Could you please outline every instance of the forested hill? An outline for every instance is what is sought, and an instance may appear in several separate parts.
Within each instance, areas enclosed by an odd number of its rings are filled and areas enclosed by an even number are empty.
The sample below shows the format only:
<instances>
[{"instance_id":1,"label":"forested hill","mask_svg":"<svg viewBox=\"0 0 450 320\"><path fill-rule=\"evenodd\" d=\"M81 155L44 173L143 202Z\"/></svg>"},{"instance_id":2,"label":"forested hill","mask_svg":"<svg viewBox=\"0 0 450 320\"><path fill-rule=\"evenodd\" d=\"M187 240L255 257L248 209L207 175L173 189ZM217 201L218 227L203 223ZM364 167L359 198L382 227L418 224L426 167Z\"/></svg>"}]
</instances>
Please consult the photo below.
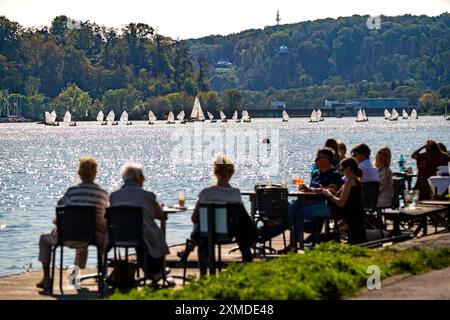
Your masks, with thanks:
<instances>
[{"instance_id":1,"label":"forested hill","mask_svg":"<svg viewBox=\"0 0 450 320\"><path fill-rule=\"evenodd\" d=\"M225 36L211 36L187 41L193 55L207 60L212 66L222 59L232 63L231 67L217 68L210 73L212 89L219 90L232 87L257 91L269 88L282 89L303 87L331 83L353 83L365 80L370 82L401 81L412 80L423 81L426 87L436 89L450 83L450 14L446 13L436 17L406 15L394 17L381 17L381 28L370 30L367 26L367 16L357 15L335 19L325 19L285 25L267 27L263 29L251 30Z\"/></svg>"},{"instance_id":2,"label":"forested hill","mask_svg":"<svg viewBox=\"0 0 450 320\"><path fill-rule=\"evenodd\" d=\"M127 110L131 119L144 119L150 109L160 118L166 117L169 112L191 111L195 96L198 96L205 111L210 111L217 117L220 109L230 116L236 110L268 107L273 100L284 100L288 108L310 108L324 104L324 100L343 100L357 98L399 97L409 99L411 106L420 104L423 111L441 112L445 104L450 104L450 15L446 13L436 17L419 16L381 17L381 29L369 30L367 26L367 16L359 16L311 21L294 24L267 27L262 30L250 30L226 36L212 36L182 41L172 39L157 33L153 27L144 23L130 23L118 29L100 26L94 22L76 22L66 16L56 16L47 27L25 28L18 23L0 15L0 117L22 116L33 119L43 118L44 111L55 110L59 117L69 110L76 119L94 119L99 111L120 113Z\"/></svg>"}]
</instances>

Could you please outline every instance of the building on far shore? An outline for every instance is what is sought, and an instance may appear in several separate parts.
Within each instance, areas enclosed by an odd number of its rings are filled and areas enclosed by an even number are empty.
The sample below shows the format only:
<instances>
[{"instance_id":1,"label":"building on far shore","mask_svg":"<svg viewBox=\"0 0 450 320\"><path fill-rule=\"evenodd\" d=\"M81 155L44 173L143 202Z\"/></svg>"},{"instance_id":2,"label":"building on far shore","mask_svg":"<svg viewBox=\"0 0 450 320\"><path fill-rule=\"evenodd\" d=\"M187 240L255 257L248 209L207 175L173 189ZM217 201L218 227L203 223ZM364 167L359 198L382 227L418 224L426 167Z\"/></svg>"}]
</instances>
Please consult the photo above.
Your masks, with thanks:
<instances>
[{"instance_id":1,"label":"building on far shore","mask_svg":"<svg viewBox=\"0 0 450 320\"><path fill-rule=\"evenodd\" d=\"M399 109L406 109L409 113L409 109L416 108L417 111L419 111L418 107L414 106L409 106L409 100L405 98L362 98L360 99L351 99L347 101L343 102L335 101L331 101L325 100L324 105L332 109L332 112L337 116L348 116L355 115L358 109L363 108L367 115L383 115L384 110L386 109L390 110L394 108Z\"/></svg>"}]
</instances>

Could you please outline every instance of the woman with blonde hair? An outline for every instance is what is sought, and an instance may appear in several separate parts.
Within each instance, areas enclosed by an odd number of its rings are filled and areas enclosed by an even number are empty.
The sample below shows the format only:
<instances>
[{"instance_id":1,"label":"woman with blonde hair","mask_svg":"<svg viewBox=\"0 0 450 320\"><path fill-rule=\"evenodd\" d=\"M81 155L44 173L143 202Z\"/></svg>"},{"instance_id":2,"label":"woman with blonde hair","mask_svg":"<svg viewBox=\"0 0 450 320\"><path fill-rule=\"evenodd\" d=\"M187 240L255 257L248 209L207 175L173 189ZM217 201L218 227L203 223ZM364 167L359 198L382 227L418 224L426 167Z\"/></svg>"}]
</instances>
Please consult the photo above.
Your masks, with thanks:
<instances>
[{"instance_id":1,"label":"woman with blonde hair","mask_svg":"<svg viewBox=\"0 0 450 320\"><path fill-rule=\"evenodd\" d=\"M216 202L223 203L242 203L241 194L240 190L231 186L229 182L235 171L235 166L231 159L224 155L219 155L214 159L213 166L213 173L216 179L216 184L212 186L204 188L199 194L197 203L193 213L191 219L194 224L194 229L197 228L199 221L199 211L200 203L212 203ZM252 255L250 249L251 244L256 240L256 228L242 205L243 210L240 212L238 225L232 227L234 235L239 246L242 256L244 262L248 262L252 261ZM201 276L207 274L208 248L207 239L195 237L195 230L192 238L193 242L198 244L198 253L200 272Z\"/></svg>"},{"instance_id":2,"label":"woman with blonde hair","mask_svg":"<svg viewBox=\"0 0 450 320\"><path fill-rule=\"evenodd\" d=\"M394 193L392 177L392 172L390 168L391 161L392 155L391 151L389 147L382 147L377 152L375 161L375 165L378 169L379 175L379 191L378 196L377 207L382 208L386 208L391 207L393 201Z\"/></svg>"}]
</instances>

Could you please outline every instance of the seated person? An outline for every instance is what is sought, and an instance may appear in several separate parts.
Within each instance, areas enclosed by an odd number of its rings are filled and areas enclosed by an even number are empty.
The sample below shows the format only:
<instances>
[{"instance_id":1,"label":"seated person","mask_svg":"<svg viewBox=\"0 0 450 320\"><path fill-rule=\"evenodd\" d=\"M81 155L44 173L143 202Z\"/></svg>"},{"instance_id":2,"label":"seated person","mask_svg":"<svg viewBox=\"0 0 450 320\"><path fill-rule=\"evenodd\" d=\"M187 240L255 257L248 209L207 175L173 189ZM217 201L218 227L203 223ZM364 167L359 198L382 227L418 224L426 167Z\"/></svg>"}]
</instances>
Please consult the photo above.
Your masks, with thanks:
<instances>
[{"instance_id":1,"label":"seated person","mask_svg":"<svg viewBox=\"0 0 450 320\"><path fill-rule=\"evenodd\" d=\"M191 218L196 228L199 221L199 207L200 203L216 202L227 203L242 203L241 194L240 190L231 186L229 182L235 171L234 163L227 157L223 155L218 155L214 161L213 166L213 173L217 180L216 185L205 188L199 194L197 203ZM256 230L248 214L243 212L239 219L241 225L237 227L235 236L244 262L251 262L253 258L251 252L250 247L256 238ZM200 271L201 276L206 275L207 271L208 251L208 246L207 239L195 237L195 231L192 238L198 244L198 255Z\"/></svg>"},{"instance_id":2,"label":"seated person","mask_svg":"<svg viewBox=\"0 0 450 320\"><path fill-rule=\"evenodd\" d=\"M443 151L437 142L430 139L427 143L417 150L411 155L411 158L415 159L417 163L418 172L417 181L414 189L419 189L420 199L429 199L432 193L430 186L428 182L428 178L435 175L438 167L441 166L447 166L450 160L450 156L447 152Z\"/></svg>"},{"instance_id":3,"label":"seated person","mask_svg":"<svg viewBox=\"0 0 450 320\"><path fill-rule=\"evenodd\" d=\"M339 162L345 159L347 150L344 142L339 140L338 142L337 140L338 145L339 157Z\"/></svg>"},{"instance_id":4,"label":"seated person","mask_svg":"<svg viewBox=\"0 0 450 320\"><path fill-rule=\"evenodd\" d=\"M106 224L104 219L105 209L108 205L109 201L107 191L104 190L94 182L97 172L98 165L96 159L91 157L81 157L79 163L78 174L82 183L69 188L64 195L58 202L58 206L68 206L72 205L83 206L94 206L97 208L96 235L96 241L100 248L101 255L103 254L106 230ZM41 235L39 243L39 261L41 261L43 268L43 278L36 286L44 289L50 288L50 266L52 247L56 244L58 239L57 230L53 229L50 233ZM75 265L81 268L85 268L88 252L86 244L80 243L70 243L68 247L77 248L75 260Z\"/></svg>"},{"instance_id":5,"label":"seated person","mask_svg":"<svg viewBox=\"0 0 450 320\"><path fill-rule=\"evenodd\" d=\"M367 241L365 228L364 215L364 209L362 193L362 186L360 180L363 173L354 158L345 158L341 163L342 170L345 177L346 177L344 185L341 187L336 196L334 195L335 191L334 189L325 188L321 191L327 198L328 201L343 209L343 216L347 224L350 231L349 241L354 244L365 242Z\"/></svg>"},{"instance_id":6,"label":"seated person","mask_svg":"<svg viewBox=\"0 0 450 320\"><path fill-rule=\"evenodd\" d=\"M322 188L326 187L331 189L336 190L343 184L342 178L340 174L332 164L335 159L335 154L333 150L329 148L318 149L316 160L315 158L315 165L317 169L312 176L309 188L305 186L299 187L304 191L314 191L320 193ZM296 241L300 241L301 235L300 219L315 220L315 228L320 231L323 222L318 219L331 217L332 214L329 207L322 201L313 198L309 199L301 198L293 202L289 207L289 216L293 232L296 236Z\"/></svg>"},{"instance_id":7,"label":"seated person","mask_svg":"<svg viewBox=\"0 0 450 320\"><path fill-rule=\"evenodd\" d=\"M137 251L138 259L142 267L145 253L147 256L148 266L147 273L149 273L154 281L161 280L164 263L165 255L170 252L166 243L164 234L154 219L166 219L161 207L156 200L156 197L154 193L143 189L145 179L142 166L138 164L129 162L124 164L121 169L121 174L124 184L120 189L111 193L110 198L110 206L131 206L143 208L143 235L145 243L147 247L147 253L138 247Z\"/></svg>"},{"instance_id":8,"label":"seated person","mask_svg":"<svg viewBox=\"0 0 450 320\"><path fill-rule=\"evenodd\" d=\"M370 158L371 149L365 144L360 144L352 149L351 153L352 157L356 160L360 169L362 169L363 173L361 180L362 183L369 182L379 182L379 173L377 168L371 163Z\"/></svg>"},{"instance_id":9,"label":"seated person","mask_svg":"<svg viewBox=\"0 0 450 320\"><path fill-rule=\"evenodd\" d=\"M379 149L376 155L375 165L379 171L379 189L377 205L378 208L387 208L392 206L394 195L394 190L392 176L392 172L390 168L391 158L391 151L389 147L384 147Z\"/></svg>"}]
</instances>

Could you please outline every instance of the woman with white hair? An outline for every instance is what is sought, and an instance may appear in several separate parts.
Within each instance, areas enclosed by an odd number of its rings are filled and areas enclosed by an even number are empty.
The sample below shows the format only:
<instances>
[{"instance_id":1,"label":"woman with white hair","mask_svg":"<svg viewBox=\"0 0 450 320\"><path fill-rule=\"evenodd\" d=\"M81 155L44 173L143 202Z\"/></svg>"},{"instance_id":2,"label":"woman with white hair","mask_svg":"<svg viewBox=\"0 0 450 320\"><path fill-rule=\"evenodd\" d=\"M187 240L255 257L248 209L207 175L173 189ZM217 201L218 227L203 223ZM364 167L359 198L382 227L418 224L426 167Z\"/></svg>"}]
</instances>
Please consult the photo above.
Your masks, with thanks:
<instances>
[{"instance_id":1,"label":"woman with white hair","mask_svg":"<svg viewBox=\"0 0 450 320\"><path fill-rule=\"evenodd\" d=\"M147 253L149 262L147 272L152 275L154 281L159 280L162 276L165 255L169 253L163 232L155 221L155 219L165 219L162 209L156 200L156 195L152 192L144 190L143 186L145 179L142 166L136 163L128 162L123 165L120 172L123 179L124 184L121 188L110 195L110 206L131 206L143 208L143 232L144 238L148 251L144 252L138 250L138 259L143 262L143 255Z\"/></svg>"}]
</instances>

